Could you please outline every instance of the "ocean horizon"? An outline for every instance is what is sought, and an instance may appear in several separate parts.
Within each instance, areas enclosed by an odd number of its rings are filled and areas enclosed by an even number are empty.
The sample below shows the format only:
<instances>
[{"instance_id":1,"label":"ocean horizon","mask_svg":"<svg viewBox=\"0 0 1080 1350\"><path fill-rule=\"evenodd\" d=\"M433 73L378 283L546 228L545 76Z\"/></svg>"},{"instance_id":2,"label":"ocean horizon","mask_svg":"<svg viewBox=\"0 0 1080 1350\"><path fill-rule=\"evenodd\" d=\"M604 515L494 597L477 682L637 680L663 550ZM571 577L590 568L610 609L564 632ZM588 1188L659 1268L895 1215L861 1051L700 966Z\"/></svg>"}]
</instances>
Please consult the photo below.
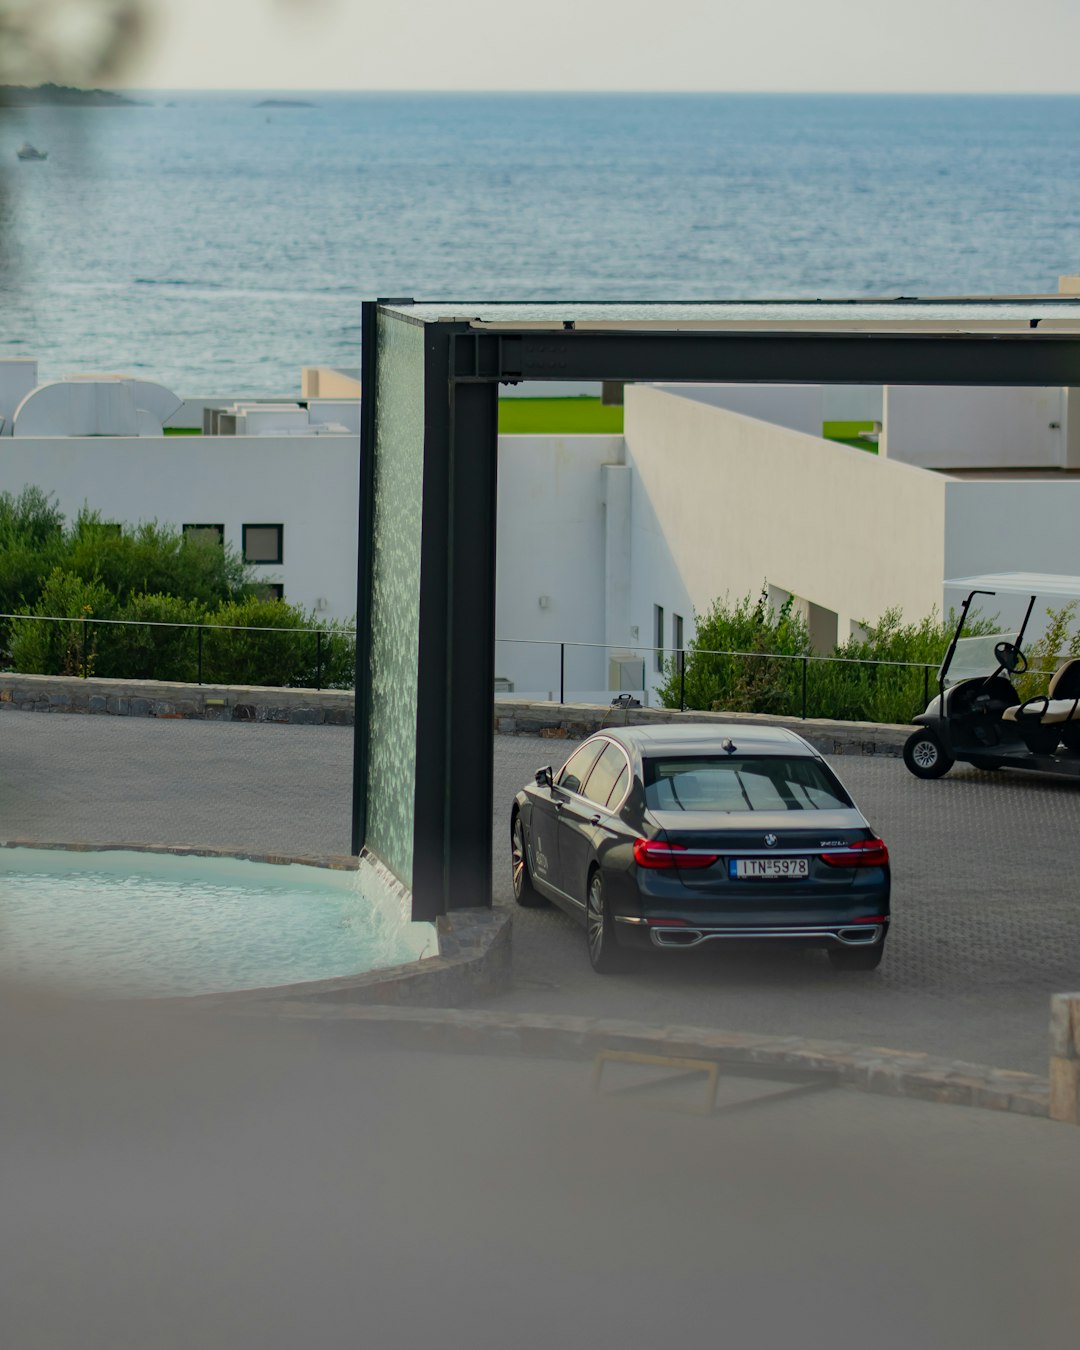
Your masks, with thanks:
<instances>
[{"instance_id":1,"label":"ocean horizon","mask_svg":"<svg viewBox=\"0 0 1080 1350\"><path fill-rule=\"evenodd\" d=\"M361 93L287 90L199 91L131 90L139 107L37 107L0 110L5 226L0 274L0 353L38 358L41 379L100 370L129 370L191 396L297 394L301 365L358 366L360 301L380 295L532 300L682 300L1055 293L1059 274L1080 271L1080 95L574 93ZM27 140L49 155L44 162L18 162L14 151ZM312 106L257 106L266 98L309 102Z\"/></svg>"}]
</instances>

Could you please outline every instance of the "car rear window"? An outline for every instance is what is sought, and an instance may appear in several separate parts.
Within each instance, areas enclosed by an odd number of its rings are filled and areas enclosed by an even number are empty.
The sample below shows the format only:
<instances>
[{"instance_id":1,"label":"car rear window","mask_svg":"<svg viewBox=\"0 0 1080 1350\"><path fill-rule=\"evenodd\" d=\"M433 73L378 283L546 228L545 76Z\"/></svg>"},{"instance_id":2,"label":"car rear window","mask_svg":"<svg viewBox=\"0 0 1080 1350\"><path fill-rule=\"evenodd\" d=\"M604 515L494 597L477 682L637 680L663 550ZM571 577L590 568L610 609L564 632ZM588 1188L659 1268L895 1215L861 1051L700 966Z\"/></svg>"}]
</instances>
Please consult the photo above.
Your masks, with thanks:
<instances>
[{"instance_id":1,"label":"car rear window","mask_svg":"<svg viewBox=\"0 0 1080 1350\"><path fill-rule=\"evenodd\" d=\"M809 757L648 757L643 762L646 805L653 810L674 811L766 812L847 808L853 805L843 788L823 763Z\"/></svg>"}]
</instances>

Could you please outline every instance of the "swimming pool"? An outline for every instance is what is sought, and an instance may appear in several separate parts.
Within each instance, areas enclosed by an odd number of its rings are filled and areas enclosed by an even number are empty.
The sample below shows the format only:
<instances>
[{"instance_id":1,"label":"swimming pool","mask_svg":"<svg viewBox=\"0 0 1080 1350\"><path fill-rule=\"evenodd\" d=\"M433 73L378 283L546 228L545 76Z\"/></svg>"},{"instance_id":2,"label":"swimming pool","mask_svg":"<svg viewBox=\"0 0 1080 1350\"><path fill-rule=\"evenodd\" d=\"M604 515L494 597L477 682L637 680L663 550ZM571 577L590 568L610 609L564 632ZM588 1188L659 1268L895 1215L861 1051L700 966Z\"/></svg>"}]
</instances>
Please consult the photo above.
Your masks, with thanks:
<instances>
[{"instance_id":1,"label":"swimming pool","mask_svg":"<svg viewBox=\"0 0 1080 1350\"><path fill-rule=\"evenodd\" d=\"M99 996L183 996L280 985L351 975L439 955L434 925L410 922L405 895L371 865L346 872L298 864L269 864L228 857L183 856L130 850L80 851L0 847L0 978L38 983Z\"/></svg>"}]
</instances>

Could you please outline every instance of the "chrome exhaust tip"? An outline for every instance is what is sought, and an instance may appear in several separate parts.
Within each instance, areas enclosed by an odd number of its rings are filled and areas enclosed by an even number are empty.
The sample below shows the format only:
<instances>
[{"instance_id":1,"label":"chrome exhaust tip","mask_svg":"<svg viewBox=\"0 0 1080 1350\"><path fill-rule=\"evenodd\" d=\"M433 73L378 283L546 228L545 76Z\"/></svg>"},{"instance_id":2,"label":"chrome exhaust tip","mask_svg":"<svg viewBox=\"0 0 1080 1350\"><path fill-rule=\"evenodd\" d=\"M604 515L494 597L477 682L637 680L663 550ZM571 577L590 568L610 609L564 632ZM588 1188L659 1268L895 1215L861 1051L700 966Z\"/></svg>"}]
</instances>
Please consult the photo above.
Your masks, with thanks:
<instances>
[{"instance_id":1,"label":"chrome exhaust tip","mask_svg":"<svg viewBox=\"0 0 1080 1350\"><path fill-rule=\"evenodd\" d=\"M705 936L701 931L685 928L653 927L650 931L652 941L656 946L668 948L688 948L696 946L705 940Z\"/></svg>"},{"instance_id":2,"label":"chrome exhaust tip","mask_svg":"<svg viewBox=\"0 0 1080 1350\"><path fill-rule=\"evenodd\" d=\"M855 946L872 945L877 942L881 931L881 925L874 924L848 928L839 929L836 935L840 942L846 945Z\"/></svg>"}]
</instances>

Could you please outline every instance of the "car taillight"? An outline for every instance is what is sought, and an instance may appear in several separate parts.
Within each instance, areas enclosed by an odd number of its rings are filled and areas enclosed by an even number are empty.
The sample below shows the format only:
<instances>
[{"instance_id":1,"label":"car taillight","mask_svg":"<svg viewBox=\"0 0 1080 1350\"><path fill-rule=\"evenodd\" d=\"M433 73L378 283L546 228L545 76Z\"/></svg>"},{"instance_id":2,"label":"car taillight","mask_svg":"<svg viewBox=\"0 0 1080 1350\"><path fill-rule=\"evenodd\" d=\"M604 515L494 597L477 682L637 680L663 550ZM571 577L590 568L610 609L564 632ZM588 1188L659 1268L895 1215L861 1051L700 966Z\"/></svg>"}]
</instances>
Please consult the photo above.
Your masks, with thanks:
<instances>
[{"instance_id":1,"label":"car taillight","mask_svg":"<svg viewBox=\"0 0 1080 1350\"><path fill-rule=\"evenodd\" d=\"M823 862L833 867L857 867L884 866L888 864L889 858L887 847L881 839L873 838L853 841L841 850L824 853L820 856Z\"/></svg>"},{"instance_id":2,"label":"car taillight","mask_svg":"<svg viewBox=\"0 0 1080 1350\"><path fill-rule=\"evenodd\" d=\"M689 852L684 845L654 840L636 839L633 846L633 857L638 866L650 869L700 869L710 867L719 860L719 854Z\"/></svg>"}]
</instances>

